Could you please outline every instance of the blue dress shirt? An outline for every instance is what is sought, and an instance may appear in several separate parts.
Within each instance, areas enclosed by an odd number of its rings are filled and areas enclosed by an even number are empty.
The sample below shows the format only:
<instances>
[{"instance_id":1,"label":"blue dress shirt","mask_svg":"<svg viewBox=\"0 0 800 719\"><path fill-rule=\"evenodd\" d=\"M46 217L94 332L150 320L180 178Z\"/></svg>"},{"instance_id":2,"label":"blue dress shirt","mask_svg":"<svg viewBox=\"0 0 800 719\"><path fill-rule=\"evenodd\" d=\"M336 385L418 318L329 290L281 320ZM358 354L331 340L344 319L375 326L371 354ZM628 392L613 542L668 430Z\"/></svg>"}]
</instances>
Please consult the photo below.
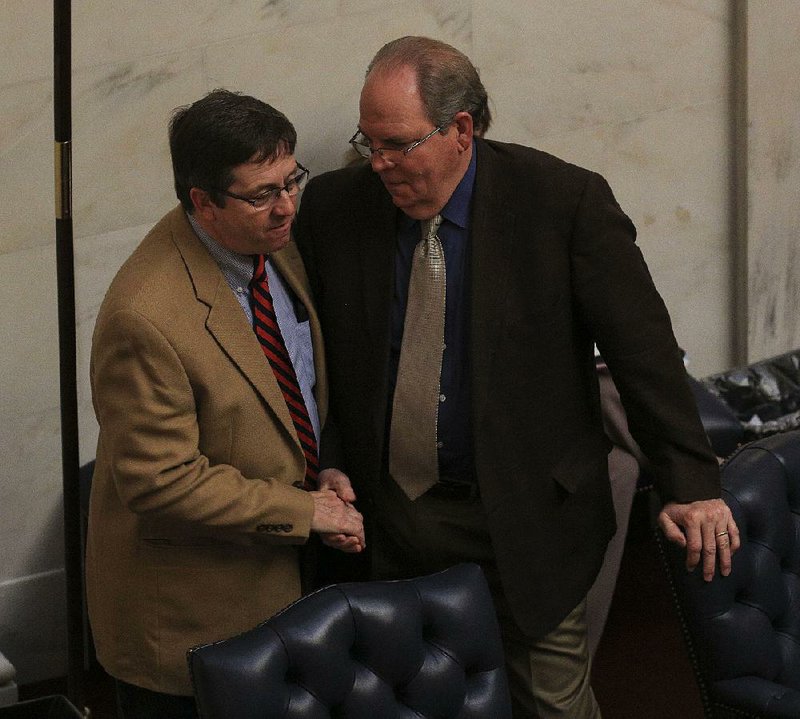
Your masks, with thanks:
<instances>
[{"instance_id":1,"label":"blue dress shirt","mask_svg":"<svg viewBox=\"0 0 800 719\"><path fill-rule=\"evenodd\" d=\"M279 328L295 371L318 444L320 440L319 414L313 392L316 382L310 324L305 307L295 307L300 304L268 257L265 264L270 291ZM187 215L195 232L217 264L252 326L253 322L249 286L254 270L253 256L237 254L223 246L206 233L191 215Z\"/></svg>"}]
</instances>

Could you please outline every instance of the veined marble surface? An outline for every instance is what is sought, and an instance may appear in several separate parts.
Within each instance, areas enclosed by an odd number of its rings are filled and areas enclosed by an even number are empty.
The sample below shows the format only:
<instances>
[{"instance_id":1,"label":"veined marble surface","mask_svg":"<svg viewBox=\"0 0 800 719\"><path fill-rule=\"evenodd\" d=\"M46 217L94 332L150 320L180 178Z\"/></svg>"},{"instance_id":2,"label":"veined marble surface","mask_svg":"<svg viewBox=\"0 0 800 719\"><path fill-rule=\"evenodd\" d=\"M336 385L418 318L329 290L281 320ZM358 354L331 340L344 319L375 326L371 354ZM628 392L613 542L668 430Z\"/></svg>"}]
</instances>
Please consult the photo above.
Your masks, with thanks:
<instances>
[{"instance_id":1,"label":"veined marble surface","mask_svg":"<svg viewBox=\"0 0 800 719\"><path fill-rule=\"evenodd\" d=\"M800 76L800 3L790 0L750 0L748 17L749 53L748 80L748 290L748 353L751 361L800 348L800 87L796 79Z\"/></svg>"}]
</instances>

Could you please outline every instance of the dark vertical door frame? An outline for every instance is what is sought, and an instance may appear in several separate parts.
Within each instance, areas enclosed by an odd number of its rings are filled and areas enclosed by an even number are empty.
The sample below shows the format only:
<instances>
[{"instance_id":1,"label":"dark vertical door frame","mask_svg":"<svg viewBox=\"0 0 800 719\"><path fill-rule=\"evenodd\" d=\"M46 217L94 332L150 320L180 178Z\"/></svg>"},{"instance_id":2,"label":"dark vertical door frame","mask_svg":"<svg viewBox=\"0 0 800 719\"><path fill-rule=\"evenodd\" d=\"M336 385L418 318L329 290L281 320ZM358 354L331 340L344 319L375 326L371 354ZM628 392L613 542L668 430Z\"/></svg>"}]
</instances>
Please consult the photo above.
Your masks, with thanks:
<instances>
[{"instance_id":1,"label":"dark vertical door frame","mask_svg":"<svg viewBox=\"0 0 800 719\"><path fill-rule=\"evenodd\" d=\"M80 500L76 350L76 337L72 208L71 121L71 0L54 0L54 141L56 255L59 349L61 429L67 616L68 688L69 699L79 708L84 708L83 684L84 662L84 626Z\"/></svg>"}]
</instances>

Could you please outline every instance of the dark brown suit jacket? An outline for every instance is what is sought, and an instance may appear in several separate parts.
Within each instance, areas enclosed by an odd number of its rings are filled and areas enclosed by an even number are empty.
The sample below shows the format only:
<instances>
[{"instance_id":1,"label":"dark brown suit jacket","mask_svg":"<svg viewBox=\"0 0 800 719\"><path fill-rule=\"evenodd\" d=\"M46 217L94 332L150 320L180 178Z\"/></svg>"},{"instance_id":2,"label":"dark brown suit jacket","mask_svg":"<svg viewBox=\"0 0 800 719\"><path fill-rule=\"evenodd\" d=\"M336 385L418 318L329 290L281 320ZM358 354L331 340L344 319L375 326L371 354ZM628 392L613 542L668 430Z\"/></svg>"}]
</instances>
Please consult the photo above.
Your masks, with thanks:
<instances>
[{"instance_id":1,"label":"dark brown suit jacket","mask_svg":"<svg viewBox=\"0 0 800 719\"><path fill-rule=\"evenodd\" d=\"M476 139L477 168L470 229L470 357L475 466L505 592L519 625L534 638L553 628L585 595L597 573L615 525L606 461L610 444L604 435L593 351L596 342L618 385L633 435L649 459L665 500L691 501L719 496L718 467L699 422L666 309L635 243L635 229L601 176L530 148ZM367 165L330 172L312 180L304 194L298 222L298 237L325 332L333 416L339 433L341 454L322 459L349 472L366 512L382 472L388 399L388 366L395 245L396 210L379 179Z\"/></svg>"}]
</instances>

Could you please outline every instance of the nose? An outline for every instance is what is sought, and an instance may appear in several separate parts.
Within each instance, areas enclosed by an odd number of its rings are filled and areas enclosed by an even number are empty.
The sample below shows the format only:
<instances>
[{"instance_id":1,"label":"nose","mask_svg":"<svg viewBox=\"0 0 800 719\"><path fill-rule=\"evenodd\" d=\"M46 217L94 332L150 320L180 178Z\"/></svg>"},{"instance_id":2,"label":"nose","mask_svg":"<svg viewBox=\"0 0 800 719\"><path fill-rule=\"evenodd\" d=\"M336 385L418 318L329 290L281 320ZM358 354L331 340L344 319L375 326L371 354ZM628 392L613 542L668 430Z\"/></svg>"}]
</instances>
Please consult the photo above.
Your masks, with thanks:
<instances>
[{"instance_id":1,"label":"nose","mask_svg":"<svg viewBox=\"0 0 800 719\"><path fill-rule=\"evenodd\" d=\"M370 156L369 160L373 171L379 173L384 170L394 167L394 163L389 160L379 151L373 151Z\"/></svg>"},{"instance_id":2,"label":"nose","mask_svg":"<svg viewBox=\"0 0 800 719\"><path fill-rule=\"evenodd\" d=\"M283 215L289 215L294 214L296 207L296 195L290 195L284 187L274 202L272 207L272 211Z\"/></svg>"}]
</instances>

